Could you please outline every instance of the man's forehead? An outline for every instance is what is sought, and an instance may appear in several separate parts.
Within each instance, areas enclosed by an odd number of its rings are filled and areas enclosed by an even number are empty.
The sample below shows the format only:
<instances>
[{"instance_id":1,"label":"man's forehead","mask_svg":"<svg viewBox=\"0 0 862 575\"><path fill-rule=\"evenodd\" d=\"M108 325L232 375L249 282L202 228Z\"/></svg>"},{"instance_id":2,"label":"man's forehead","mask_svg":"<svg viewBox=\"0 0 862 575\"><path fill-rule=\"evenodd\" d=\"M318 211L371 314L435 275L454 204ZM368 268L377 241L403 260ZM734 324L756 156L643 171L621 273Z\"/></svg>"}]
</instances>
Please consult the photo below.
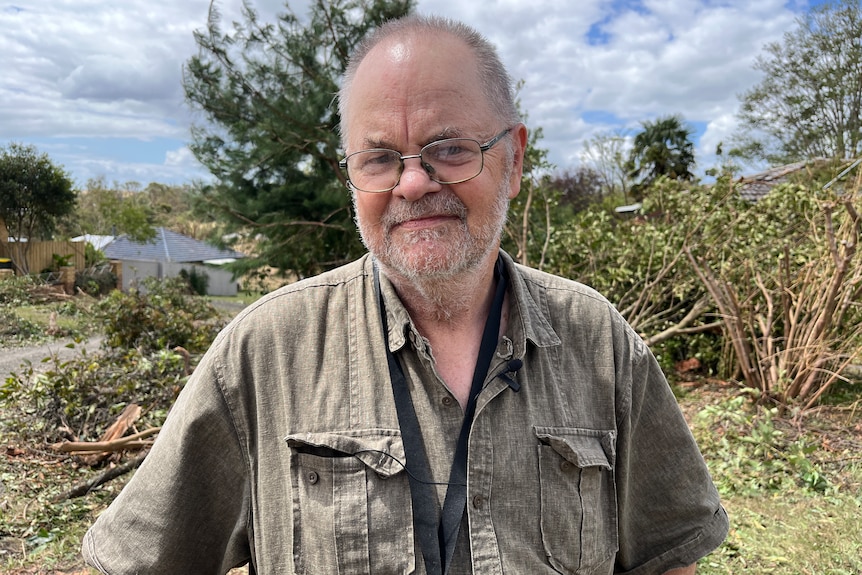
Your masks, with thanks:
<instances>
[{"instance_id":1,"label":"man's forehead","mask_svg":"<svg viewBox=\"0 0 862 575\"><path fill-rule=\"evenodd\" d=\"M461 39L446 33L433 37L413 31L402 35L388 38L382 41L369 51L358 68L357 73L379 71L381 66L398 67L413 65L420 67L447 61L457 62L460 67L464 66L473 55L472 51Z\"/></svg>"},{"instance_id":2,"label":"man's forehead","mask_svg":"<svg viewBox=\"0 0 862 575\"><path fill-rule=\"evenodd\" d=\"M408 61L411 56L413 48L409 42L405 39L398 39L390 43L387 43L379 47L387 59L394 63L403 63Z\"/></svg>"}]
</instances>

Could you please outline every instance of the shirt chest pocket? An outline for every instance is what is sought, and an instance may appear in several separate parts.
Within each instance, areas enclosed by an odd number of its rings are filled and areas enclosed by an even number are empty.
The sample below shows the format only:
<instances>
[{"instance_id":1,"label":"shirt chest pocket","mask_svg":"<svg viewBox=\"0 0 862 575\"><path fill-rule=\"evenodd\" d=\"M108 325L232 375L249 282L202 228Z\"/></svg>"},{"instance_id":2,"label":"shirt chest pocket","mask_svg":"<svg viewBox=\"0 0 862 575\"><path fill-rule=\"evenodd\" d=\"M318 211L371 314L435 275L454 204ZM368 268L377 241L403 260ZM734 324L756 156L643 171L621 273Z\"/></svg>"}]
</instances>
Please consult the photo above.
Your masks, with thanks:
<instances>
[{"instance_id":1,"label":"shirt chest pocket","mask_svg":"<svg viewBox=\"0 0 862 575\"><path fill-rule=\"evenodd\" d=\"M615 432L561 427L535 427L534 431L538 439L541 504L541 531L546 553L552 566L559 572L567 574L588 574L612 564L618 547L616 494L613 471Z\"/></svg>"},{"instance_id":2,"label":"shirt chest pocket","mask_svg":"<svg viewBox=\"0 0 862 575\"><path fill-rule=\"evenodd\" d=\"M290 465L292 496L293 552L296 572L315 575L336 574L405 574L414 572L415 568L412 510L408 480L402 464L405 460L403 444L399 432L392 430L360 430L343 432L294 434L286 437L291 453Z\"/></svg>"}]
</instances>

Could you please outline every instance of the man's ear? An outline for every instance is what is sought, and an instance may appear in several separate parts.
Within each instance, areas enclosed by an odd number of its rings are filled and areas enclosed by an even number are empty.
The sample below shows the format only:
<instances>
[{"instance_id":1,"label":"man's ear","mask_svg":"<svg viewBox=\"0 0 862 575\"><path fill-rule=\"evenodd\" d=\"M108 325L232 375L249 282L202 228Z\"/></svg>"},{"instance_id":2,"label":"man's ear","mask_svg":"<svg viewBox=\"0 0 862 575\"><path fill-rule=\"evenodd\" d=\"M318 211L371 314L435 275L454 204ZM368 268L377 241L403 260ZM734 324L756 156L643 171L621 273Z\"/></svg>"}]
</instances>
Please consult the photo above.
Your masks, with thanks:
<instances>
[{"instance_id":1,"label":"man's ear","mask_svg":"<svg viewBox=\"0 0 862 575\"><path fill-rule=\"evenodd\" d=\"M519 194L524 165L524 160L528 139L528 131L526 127L523 123L519 123L511 129L511 134L513 145L512 169L510 181L509 199L513 199Z\"/></svg>"}]
</instances>

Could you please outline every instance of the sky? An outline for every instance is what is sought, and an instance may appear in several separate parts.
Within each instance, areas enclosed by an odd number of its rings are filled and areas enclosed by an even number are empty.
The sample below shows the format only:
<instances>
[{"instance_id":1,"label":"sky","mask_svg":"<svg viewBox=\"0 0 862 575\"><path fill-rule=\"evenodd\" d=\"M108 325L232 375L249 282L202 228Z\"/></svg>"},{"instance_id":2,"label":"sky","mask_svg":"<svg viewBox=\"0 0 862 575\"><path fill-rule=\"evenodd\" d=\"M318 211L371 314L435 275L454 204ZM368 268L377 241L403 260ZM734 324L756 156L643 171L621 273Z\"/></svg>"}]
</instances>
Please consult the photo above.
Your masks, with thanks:
<instances>
[{"instance_id":1,"label":"sky","mask_svg":"<svg viewBox=\"0 0 862 575\"><path fill-rule=\"evenodd\" d=\"M594 136L616 132L635 134L646 121L677 113L693 128L698 173L716 165L715 147L734 133L740 95L762 80L752 65L766 43L778 41L817 0L481 0L418 0L418 12L460 19L486 35L497 47L514 80L524 82L519 94L529 128L541 127L545 136L539 143L559 171L575 169L582 160L583 144ZM191 122L200 120L185 102L181 82L183 64L197 51L192 32L205 28L210 0L0 0L0 147L13 142L32 145L63 167L79 188L92 178L103 178L108 184L147 183L185 184L210 178L188 149ZM250 0L263 17L273 21L285 2L278 0ZM215 0L225 23L239 19L240 0ZM295 13L303 14L309 0L288 0Z\"/></svg>"}]
</instances>

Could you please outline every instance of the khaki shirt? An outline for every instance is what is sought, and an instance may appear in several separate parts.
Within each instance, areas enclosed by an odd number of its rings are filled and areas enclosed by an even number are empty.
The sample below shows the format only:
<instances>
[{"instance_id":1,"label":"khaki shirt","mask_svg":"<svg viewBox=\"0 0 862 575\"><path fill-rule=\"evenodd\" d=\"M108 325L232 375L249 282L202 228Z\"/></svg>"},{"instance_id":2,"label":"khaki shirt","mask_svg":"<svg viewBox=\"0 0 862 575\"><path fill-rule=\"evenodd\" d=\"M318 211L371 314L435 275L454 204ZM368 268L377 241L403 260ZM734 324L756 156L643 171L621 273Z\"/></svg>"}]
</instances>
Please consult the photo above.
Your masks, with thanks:
<instances>
[{"instance_id":1,"label":"khaki shirt","mask_svg":"<svg viewBox=\"0 0 862 575\"><path fill-rule=\"evenodd\" d=\"M424 564L414 533L405 457L391 389L378 306L372 280L372 259L367 255L351 265L282 288L253 304L222 331L186 385L143 466L86 535L82 550L89 563L108 574L220 573L251 560L259 574L423 574ZM647 347L606 300L586 286L517 265L504 253L509 277L509 320L481 392L469 440L467 505L451 574L633 573L650 574L693 563L719 545L727 533L728 521L699 452L662 373ZM416 330L389 282L382 278L391 348L404 366L435 482L447 482L462 417L461 408L435 371L432 351ZM524 361L512 387L501 375L513 357ZM446 485L438 485L441 506Z\"/></svg>"}]
</instances>

